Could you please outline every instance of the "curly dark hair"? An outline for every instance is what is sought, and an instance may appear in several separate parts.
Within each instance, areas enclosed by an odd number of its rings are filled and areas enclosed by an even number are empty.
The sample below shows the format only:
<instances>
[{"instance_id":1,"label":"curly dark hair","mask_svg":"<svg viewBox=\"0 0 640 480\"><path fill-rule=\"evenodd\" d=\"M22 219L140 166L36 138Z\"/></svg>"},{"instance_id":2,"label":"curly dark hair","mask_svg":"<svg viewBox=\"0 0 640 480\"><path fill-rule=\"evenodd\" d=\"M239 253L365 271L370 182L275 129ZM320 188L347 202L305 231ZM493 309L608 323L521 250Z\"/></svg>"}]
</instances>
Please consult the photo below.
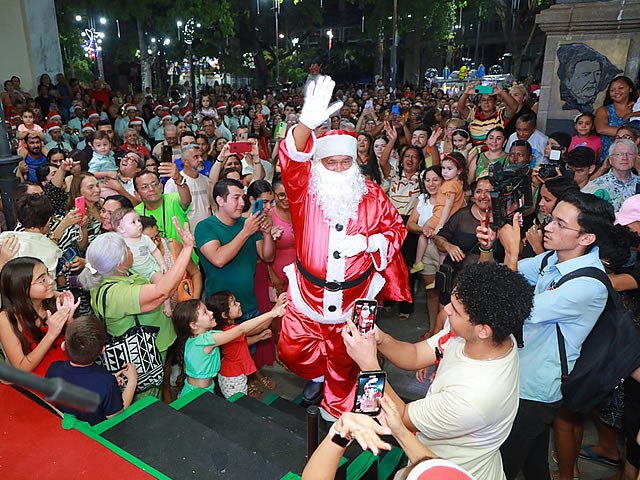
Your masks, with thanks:
<instances>
[{"instance_id":1,"label":"curly dark hair","mask_svg":"<svg viewBox=\"0 0 640 480\"><path fill-rule=\"evenodd\" d=\"M493 263L479 263L466 265L457 276L453 294L461 302L473 325L488 325L492 328L494 344L499 345L512 334L518 332L530 314L533 306L533 286L528 283L524 277L501 264Z\"/></svg>"}]
</instances>

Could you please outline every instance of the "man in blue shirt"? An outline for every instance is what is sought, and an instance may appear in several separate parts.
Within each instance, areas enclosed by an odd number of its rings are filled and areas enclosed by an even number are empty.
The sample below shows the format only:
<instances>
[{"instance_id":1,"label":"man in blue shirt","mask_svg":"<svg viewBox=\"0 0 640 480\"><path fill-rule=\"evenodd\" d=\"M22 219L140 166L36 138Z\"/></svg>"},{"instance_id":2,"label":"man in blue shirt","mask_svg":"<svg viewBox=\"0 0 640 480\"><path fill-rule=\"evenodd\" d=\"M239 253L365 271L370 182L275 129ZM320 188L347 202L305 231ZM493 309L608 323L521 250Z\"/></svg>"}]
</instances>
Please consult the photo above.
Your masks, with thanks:
<instances>
[{"instance_id":1,"label":"man in blue shirt","mask_svg":"<svg viewBox=\"0 0 640 480\"><path fill-rule=\"evenodd\" d=\"M605 235L613 228L614 212L607 202L590 194L578 193L564 199L554 208L550 223L544 229L544 248L554 252L543 269L542 262L547 253L518 261L520 241L519 213L514 219L514 226L507 224L499 230L499 238L505 249L505 264L513 270L521 273L534 288L534 306L530 317L523 325L524 347L520 349L520 405L511 433L501 448L504 470L508 480L514 480L521 470L526 480L549 480L548 452L550 428L562 400L561 385L561 368L556 329L558 323L564 336L569 372L573 369L583 343L605 307L608 295L606 287L595 278L579 277L554 288L558 280L569 273L583 267L594 267L604 270L597 245L597 235ZM483 251L491 251L490 240L479 232L478 237ZM577 455L577 446L571 446ZM480 260L487 260L485 253ZM564 421L560 415L557 420Z\"/></svg>"}]
</instances>

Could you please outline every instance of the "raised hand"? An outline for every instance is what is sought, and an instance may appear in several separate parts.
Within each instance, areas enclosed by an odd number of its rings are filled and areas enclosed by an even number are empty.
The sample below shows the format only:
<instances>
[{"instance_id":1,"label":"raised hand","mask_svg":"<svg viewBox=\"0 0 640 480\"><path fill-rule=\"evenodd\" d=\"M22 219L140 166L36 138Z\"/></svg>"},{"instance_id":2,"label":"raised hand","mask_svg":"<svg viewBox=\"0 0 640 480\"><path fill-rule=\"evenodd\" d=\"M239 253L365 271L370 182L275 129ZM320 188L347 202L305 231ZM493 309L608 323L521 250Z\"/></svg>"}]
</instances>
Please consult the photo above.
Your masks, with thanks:
<instances>
[{"instance_id":1,"label":"raised hand","mask_svg":"<svg viewBox=\"0 0 640 480\"><path fill-rule=\"evenodd\" d=\"M305 93L305 100L299 120L299 122L303 124L312 130L318 127L334 113L338 111L343 105L342 100L329 105L335 85L335 82L328 76L319 76L316 80L309 83Z\"/></svg>"},{"instance_id":2,"label":"raised hand","mask_svg":"<svg viewBox=\"0 0 640 480\"><path fill-rule=\"evenodd\" d=\"M177 233L182 243L184 248L193 248L195 245L195 241L188 222L186 222L182 228L176 216L173 216L172 220Z\"/></svg>"}]
</instances>

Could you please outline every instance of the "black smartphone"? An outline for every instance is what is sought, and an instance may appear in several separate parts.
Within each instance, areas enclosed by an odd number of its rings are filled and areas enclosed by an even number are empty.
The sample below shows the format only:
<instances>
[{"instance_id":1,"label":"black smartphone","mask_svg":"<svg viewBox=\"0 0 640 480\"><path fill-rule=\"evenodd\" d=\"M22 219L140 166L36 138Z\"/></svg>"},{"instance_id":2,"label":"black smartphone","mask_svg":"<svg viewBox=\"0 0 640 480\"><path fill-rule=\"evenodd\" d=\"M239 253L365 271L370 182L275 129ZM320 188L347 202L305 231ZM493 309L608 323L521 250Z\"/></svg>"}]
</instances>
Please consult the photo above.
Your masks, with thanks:
<instances>
[{"instance_id":1,"label":"black smartphone","mask_svg":"<svg viewBox=\"0 0 640 480\"><path fill-rule=\"evenodd\" d=\"M361 334L365 334L373 329L375 323L377 311L377 301L366 299L356 299L354 306L352 319L358 330Z\"/></svg>"},{"instance_id":2,"label":"black smartphone","mask_svg":"<svg viewBox=\"0 0 640 480\"><path fill-rule=\"evenodd\" d=\"M353 410L354 413L360 413L372 416L377 416L381 410L380 400L384 393L384 389L386 382L386 373L380 369L376 371L365 371L360 373L358 377L355 400Z\"/></svg>"},{"instance_id":3,"label":"black smartphone","mask_svg":"<svg viewBox=\"0 0 640 480\"><path fill-rule=\"evenodd\" d=\"M173 151L172 147L168 145L163 145L165 146L162 146L160 163L172 163L173 161Z\"/></svg>"}]
</instances>

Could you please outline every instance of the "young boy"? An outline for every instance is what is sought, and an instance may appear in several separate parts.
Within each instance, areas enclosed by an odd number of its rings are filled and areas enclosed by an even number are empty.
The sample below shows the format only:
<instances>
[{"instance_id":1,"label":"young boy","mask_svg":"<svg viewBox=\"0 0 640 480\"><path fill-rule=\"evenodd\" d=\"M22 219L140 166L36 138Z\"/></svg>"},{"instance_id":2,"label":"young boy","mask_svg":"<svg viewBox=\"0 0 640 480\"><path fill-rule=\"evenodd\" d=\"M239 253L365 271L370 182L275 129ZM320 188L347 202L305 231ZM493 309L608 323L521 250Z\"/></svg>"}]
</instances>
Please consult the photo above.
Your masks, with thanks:
<instances>
[{"instance_id":1,"label":"young boy","mask_svg":"<svg viewBox=\"0 0 640 480\"><path fill-rule=\"evenodd\" d=\"M79 411L65 405L55 405L64 412L72 414L79 419L94 425L121 412L131 404L134 396L137 384L137 372L135 366L131 363L115 375L108 372L104 367L96 365L95 361L100 353L104 351L104 347L106 340L106 334L103 322L93 316L81 316L74 320L67 328L62 348L67 354L70 360L64 362L60 361L52 363L45 376L50 378L57 377L76 385L98 393L101 399L101 404L95 412L87 412ZM121 393L119 385L124 383L124 377L127 381L126 386Z\"/></svg>"},{"instance_id":2,"label":"young boy","mask_svg":"<svg viewBox=\"0 0 640 480\"><path fill-rule=\"evenodd\" d=\"M93 151L93 155L89 163L89 170L97 179L113 178L115 179L118 170L112 150L111 142L107 133L105 132L97 131L92 141L89 142Z\"/></svg>"}]
</instances>

